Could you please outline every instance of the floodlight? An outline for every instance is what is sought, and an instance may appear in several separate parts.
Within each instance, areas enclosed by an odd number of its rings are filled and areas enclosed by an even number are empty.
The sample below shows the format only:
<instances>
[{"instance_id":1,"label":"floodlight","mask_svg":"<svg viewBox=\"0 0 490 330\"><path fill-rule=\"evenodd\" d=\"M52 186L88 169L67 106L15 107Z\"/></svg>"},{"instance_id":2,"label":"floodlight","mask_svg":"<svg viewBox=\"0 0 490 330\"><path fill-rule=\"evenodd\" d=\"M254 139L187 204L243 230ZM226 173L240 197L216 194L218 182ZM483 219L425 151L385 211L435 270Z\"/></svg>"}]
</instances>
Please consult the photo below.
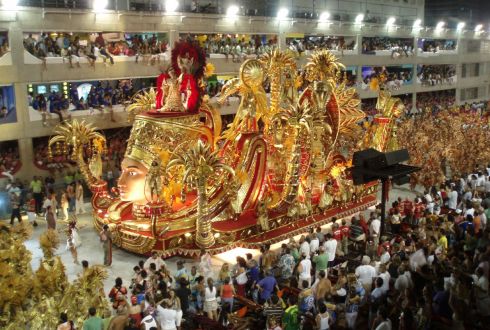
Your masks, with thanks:
<instances>
[{"instance_id":1,"label":"floodlight","mask_svg":"<svg viewBox=\"0 0 490 330\"><path fill-rule=\"evenodd\" d=\"M239 11L239 7L235 5L230 5L228 8L226 13L228 17L232 18L236 17Z\"/></svg>"},{"instance_id":2,"label":"floodlight","mask_svg":"<svg viewBox=\"0 0 490 330\"><path fill-rule=\"evenodd\" d=\"M97 12L104 11L108 5L108 0L93 0L93 10Z\"/></svg>"},{"instance_id":3,"label":"floodlight","mask_svg":"<svg viewBox=\"0 0 490 330\"><path fill-rule=\"evenodd\" d=\"M396 23L396 19L395 17L392 17L388 18L388 19L386 23L387 26L391 26L394 25L395 21Z\"/></svg>"},{"instance_id":4,"label":"floodlight","mask_svg":"<svg viewBox=\"0 0 490 330\"><path fill-rule=\"evenodd\" d=\"M436 30L442 30L444 28L445 24L445 22L441 21L439 22L438 22L436 26Z\"/></svg>"},{"instance_id":5,"label":"floodlight","mask_svg":"<svg viewBox=\"0 0 490 330\"><path fill-rule=\"evenodd\" d=\"M475 30L473 31L477 32L480 32L482 30L483 26L482 24L479 24L475 26Z\"/></svg>"},{"instance_id":6,"label":"floodlight","mask_svg":"<svg viewBox=\"0 0 490 330\"><path fill-rule=\"evenodd\" d=\"M289 14L289 10L288 9L283 7L284 8L280 8L277 15L278 18L281 19L287 18Z\"/></svg>"},{"instance_id":7,"label":"floodlight","mask_svg":"<svg viewBox=\"0 0 490 330\"><path fill-rule=\"evenodd\" d=\"M328 12L322 12L319 17L319 21L324 22L328 20L330 16L330 13Z\"/></svg>"},{"instance_id":8,"label":"floodlight","mask_svg":"<svg viewBox=\"0 0 490 330\"><path fill-rule=\"evenodd\" d=\"M179 3L178 0L166 0L165 3L165 11L168 13L172 13L176 12L177 8L179 7Z\"/></svg>"},{"instance_id":9,"label":"floodlight","mask_svg":"<svg viewBox=\"0 0 490 330\"><path fill-rule=\"evenodd\" d=\"M420 28L422 21L421 19L416 19L413 24L413 28Z\"/></svg>"},{"instance_id":10,"label":"floodlight","mask_svg":"<svg viewBox=\"0 0 490 330\"><path fill-rule=\"evenodd\" d=\"M359 24L360 23L364 20L364 14L358 14L355 19L355 23Z\"/></svg>"},{"instance_id":11,"label":"floodlight","mask_svg":"<svg viewBox=\"0 0 490 330\"><path fill-rule=\"evenodd\" d=\"M459 22L457 26L457 31L462 31L465 26L465 22Z\"/></svg>"}]
</instances>

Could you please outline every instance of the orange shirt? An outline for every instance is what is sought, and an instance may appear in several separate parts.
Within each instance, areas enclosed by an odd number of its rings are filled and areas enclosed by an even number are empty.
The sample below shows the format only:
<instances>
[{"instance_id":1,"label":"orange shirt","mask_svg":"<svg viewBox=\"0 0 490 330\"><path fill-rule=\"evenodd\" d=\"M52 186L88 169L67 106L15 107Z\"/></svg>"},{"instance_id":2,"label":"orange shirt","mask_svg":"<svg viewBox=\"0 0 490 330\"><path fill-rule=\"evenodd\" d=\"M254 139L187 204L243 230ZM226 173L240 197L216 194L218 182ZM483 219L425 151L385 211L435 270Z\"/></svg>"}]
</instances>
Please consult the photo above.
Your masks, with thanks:
<instances>
[{"instance_id":1,"label":"orange shirt","mask_svg":"<svg viewBox=\"0 0 490 330\"><path fill-rule=\"evenodd\" d=\"M222 298L232 298L233 296L233 290L231 285L229 284L224 284L222 287Z\"/></svg>"}]
</instances>

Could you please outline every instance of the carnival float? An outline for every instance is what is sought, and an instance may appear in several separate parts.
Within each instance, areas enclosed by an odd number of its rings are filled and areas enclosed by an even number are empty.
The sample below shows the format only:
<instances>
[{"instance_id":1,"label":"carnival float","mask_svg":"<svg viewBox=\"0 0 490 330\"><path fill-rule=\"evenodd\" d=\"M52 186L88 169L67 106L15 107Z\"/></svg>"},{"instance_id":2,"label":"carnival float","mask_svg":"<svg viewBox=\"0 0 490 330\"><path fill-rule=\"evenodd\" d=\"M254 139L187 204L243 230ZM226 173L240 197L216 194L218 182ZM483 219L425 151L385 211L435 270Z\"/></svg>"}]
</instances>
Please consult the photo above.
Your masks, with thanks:
<instances>
[{"instance_id":1,"label":"carnival float","mask_svg":"<svg viewBox=\"0 0 490 330\"><path fill-rule=\"evenodd\" d=\"M299 69L293 54L276 49L243 63L238 77L225 83L215 104L204 93L204 78L210 66L206 65L204 52L195 44L180 42L173 47L170 65L158 78L156 88L137 95L127 108L129 120L133 122L117 190L109 192L101 176L100 160L105 150L104 136L91 126L75 120L58 127L50 142L50 154L66 154L76 161L93 195L92 200L94 224L98 231L105 224L109 225L115 244L125 250L140 254L158 251L165 256L179 255L194 256L203 248L215 254L237 247L256 248L262 244L278 242L331 221L333 217L344 217L376 204L377 183L355 187L350 179L349 169L353 152L370 147L383 151L389 146L395 120L402 113L403 105L386 91L380 90L377 104L378 112L373 125L367 131L358 124L365 116L355 90L346 86L344 67L327 49L314 52L305 66ZM232 95L238 95L241 101L233 122L222 132L219 104Z\"/></svg>"}]
</instances>

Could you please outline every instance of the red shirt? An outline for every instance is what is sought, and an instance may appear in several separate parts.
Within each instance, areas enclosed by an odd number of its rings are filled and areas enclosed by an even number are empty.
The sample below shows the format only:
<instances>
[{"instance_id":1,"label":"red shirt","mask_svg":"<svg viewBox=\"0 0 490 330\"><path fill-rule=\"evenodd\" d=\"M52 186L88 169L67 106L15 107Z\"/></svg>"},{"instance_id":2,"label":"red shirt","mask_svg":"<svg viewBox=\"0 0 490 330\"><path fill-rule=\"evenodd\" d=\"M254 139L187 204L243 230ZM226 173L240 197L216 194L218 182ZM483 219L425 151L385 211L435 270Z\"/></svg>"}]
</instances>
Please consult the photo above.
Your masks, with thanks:
<instances>
[{"instance_id":1,"label":"red shirt","mask_svg":"<svg viewBox=\"0 0 490 330\"><path fill-rule=\"evenodd\" d=\"M362 227L365 234L369 233L369 227L365 220L364 219L360 219L359 225Z\"/></svg>"},{"instance_id":2,"label":"red shirt","mask_svg":"<svg viewBox=\"0 0 490 330\"><path fill-rule=\"evenodd\" d=\"M339 229L341 230L342 234L342 238L348 238L350 233L350 227L346 225L345 226L341 226Z\"/></svg>"},{"instance_id":3,"label":"red shirt","mask_svg":"<svg viewBox=\"0 0 490 330\"><path fill-rule=\"evenodd\" d=\"M338 241L341 241L342 239L342 232L340 228L339 228L333 231L333 238Z\"/></svg>"},{"instance_id":4,"label":"red shirt","mask_svg":"<svg viewBox=\"0 0 490 330\"><path fill-rule=\"evenodd\" d=\"M28 205L28 211L31 212L35 212L35 199L32 198L29 202Z\"/></svg>"}]
</instances>

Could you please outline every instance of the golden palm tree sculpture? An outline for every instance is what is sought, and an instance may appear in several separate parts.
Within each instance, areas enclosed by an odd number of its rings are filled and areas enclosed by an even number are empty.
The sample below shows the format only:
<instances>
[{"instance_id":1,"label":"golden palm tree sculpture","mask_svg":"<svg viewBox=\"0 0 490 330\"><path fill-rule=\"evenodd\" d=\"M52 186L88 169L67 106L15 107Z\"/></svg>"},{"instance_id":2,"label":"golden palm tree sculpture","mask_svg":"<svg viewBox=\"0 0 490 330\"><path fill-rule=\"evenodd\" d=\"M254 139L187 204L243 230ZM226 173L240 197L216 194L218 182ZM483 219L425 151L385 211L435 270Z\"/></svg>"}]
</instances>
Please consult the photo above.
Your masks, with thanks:
<instances>
[{"instance_id":1,"label":"golden palm tree sculpture","mask_svg":"<svg viewBox=\"0 0 490 330\"><path fill-rule=\"evenodd\" d=\"M150 88L146 90L141 90L132 97L129 105L125 109L128 113L128 122L132 123L138 114L144 112L149 111L155 108L156 100L156 91L154 88Z\"/></svg>"},{"instance_id":2,"label":"golden palm tree sculpture","mask_svg":"<svg viewBox=\"0 0 490 330\"><path fill-rule=\"evenodd\" d=\"M54 131L56 135L49 140L48 149L48 156L52 158L52 147L55 146L58 152L68 156L78 164L81 172L89 186L96 185L100 180L90 169L84 157L86 149L92 151L90 156L92 157L96 156L105 151L106 147L106 139L102 134L96 131L94 127L84 121L73 120L71 123L66 122L57 126Z\"/></svg>"},{"instance_id":3,"label":"golden palm tree sculpture","mask_svg":"<svg viewBox=\"0 0 490 330\"><path fill-rule=\"evenodd\" d=\"M228 173L234 176L234 170L229 166L221 162L220 158L217 151L212 151L209 145L205 145L200 139L198 143L186 152L174 152L173 156L167 166L167 171L177 167L182 167L183 174L182 181L182 199L185 200L185 190L197 190L197 202L196 243L199 247L206 248L212 246L215 242L211 229L211 222L207 213L207 188L209 183L217 181Z\"/></svg>"}]
</instances>

